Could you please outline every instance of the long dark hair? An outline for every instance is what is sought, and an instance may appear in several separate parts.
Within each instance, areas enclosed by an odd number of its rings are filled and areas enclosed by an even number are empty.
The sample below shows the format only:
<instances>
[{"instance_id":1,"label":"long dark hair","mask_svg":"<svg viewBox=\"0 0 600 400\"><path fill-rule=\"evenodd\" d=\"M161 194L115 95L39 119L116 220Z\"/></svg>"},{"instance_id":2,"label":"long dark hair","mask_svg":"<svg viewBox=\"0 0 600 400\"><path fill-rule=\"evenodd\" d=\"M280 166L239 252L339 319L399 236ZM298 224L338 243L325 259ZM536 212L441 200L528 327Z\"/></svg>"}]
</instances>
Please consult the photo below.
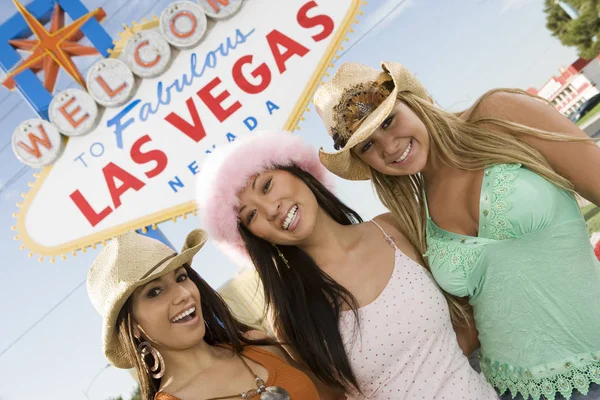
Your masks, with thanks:
<instances>
[{"instance_id":1,"label":"long dark hair","mask_svg":"<svg viewBox=\"0 0 600 400\"><path fill-rule=\"evenodd\" d=\"M262 281L266 306L272 313L276 332L281 335L282 339L300 353L303 360L317 377L327 385L345 389L354 388L360 390L345 350L339 327L339 320L341 308L345 303L357 317L357 301L350 292L321 270L312 258L298 247L292 246L277 246L288 262L289 267L279 255L278 250L268 242L255 236L240 223L239 230L251 258ZM316 197L319 207L340 224L347 225L363 222L361 217L353 210L344 204L314 177L297 166L279 166L274 169L287 171L302 180L310 189Z\"/></svg>"},{"instance_id":2,"label":"long dark hair","mask_svg":"<svg viewBox=\"0 0 600 400\"><path fill-rule=\"evenodd\" d=\"M206 325L205 342L210 345L228 345L236 352L240 353L245 345L272 345L277 343L272 340L250 340L244 337L244 333L253 329L235 318L227 305L218 292L208 285L190 265L185 264L184 267L190 280L198 287L200 293L202 313ZM129 361L135 366L143 399L152 400L160 387L160 379L155 379L149 374L146 366L136 350L140 342L133 334L132 305L131 295L120 311L117 321L119 340L124 348Z\"/></svg>"}]
</instances>

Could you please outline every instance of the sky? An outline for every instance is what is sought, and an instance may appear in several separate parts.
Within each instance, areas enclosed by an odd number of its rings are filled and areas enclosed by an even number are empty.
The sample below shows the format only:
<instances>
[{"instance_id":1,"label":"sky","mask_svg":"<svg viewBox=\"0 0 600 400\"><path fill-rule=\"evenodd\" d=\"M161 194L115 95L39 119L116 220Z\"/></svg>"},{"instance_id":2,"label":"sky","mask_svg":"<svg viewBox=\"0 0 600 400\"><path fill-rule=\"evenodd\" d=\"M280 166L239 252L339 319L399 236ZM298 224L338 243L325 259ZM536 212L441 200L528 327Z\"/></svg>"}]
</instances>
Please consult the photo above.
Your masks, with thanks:
<instances>
[{"instance_id":1,"label":"sky","mask_svg":"<svg viewBox=\"0 0 600 400\"><path fill-rule=\"evenodd\" d=\"M18 173L22 166L12 153L10 143L12 130L22 121L36 116L19 95L0 88L0 215L0 289L0 400L19 400L40 399L51 400L78 399L103 400L121 395L127 400L136 383L128 371L108 367L100 346L101 320L89 302L83 283L96 252L92 251L52 264L29 258L12 238L13 213L22 193L27 192L34 170ZM562 66L567 66L577 59L575 50L563 47L546 29L542 0L398 0L382 1L370 0L362 9L363 13L339 61L355 61L375 67L382 61L401 62L417 75L430 93L442 107L453 111L466 108L487 90L497 87L539 88ZM171 1L115 0L83 0L89 9L102 6L109 17L102 25L114 38L124 24L160 13ZM384 212L367 182L346 182L338 180L337 194L366 219ZM216 289L235 275L237 268L210 243L202 251L195 268ZM299 132L310 144L331 150L332 146L315 111L306 113ZM160 228L176 247L180 248L186 233L200 225L195 218L161 224ZM11 0L0 0L0 23L16 11ZM70 83L69 78L61 74L58 89Z\"/></svg>"}]
</instances>

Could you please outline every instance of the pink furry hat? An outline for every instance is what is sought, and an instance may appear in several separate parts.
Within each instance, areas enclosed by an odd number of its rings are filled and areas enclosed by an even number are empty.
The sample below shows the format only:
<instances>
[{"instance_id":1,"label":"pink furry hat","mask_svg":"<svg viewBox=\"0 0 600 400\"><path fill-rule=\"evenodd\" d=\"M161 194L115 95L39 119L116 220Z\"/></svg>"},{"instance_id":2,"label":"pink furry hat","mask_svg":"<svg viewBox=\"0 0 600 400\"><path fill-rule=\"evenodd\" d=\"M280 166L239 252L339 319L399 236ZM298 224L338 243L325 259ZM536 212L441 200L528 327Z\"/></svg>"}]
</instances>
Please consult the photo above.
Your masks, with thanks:
<instances>
[{"instance_id":1,"label":"pink furry hat","mask_svg":"<svg viewBox=\"0 0 600 400\"><path fill-rule=\"evenodd\" d=\"M279 166L295 165L312 175L329 189L333 190L333 177L321 163L316 149L303 141L299 136L286 131L263 131L256 133L252 133L218 149L208 156L197 181L197 200L204 227L212 238L225 250L227 254L242 264L247 264L249 257L244 243L238 231L238 216L235 210L239 204L238 193L244 188L251 177L264 171Z\"/></svg>"}]
</instances>

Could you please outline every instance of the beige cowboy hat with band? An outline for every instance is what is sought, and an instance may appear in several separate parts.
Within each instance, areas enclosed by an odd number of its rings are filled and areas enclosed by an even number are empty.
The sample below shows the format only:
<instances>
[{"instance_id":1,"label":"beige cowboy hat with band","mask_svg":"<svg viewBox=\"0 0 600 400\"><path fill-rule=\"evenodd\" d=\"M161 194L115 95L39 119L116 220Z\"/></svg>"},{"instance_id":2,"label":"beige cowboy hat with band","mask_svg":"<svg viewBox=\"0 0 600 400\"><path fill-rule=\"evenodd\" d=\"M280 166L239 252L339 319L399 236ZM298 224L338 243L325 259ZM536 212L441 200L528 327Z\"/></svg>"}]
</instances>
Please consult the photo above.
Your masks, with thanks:
<instances>
[{"instance_id":1,"label":"beige cowboy hat with band","mask_svg":"<svg viewBox=\"0 0 600 400\"><path fill-rule=\"evenodd\" d=\"M319 153L321 162L330 171L340 177L351 180L369 180L371 175L368 166L352 153L351 149L371 136L380 126L394 108L398 92L409 92L431 103L431 99L422 85L403 65L392 62L382 62L382 71L358 63L350 62L342 64L333 77L316 91L313 101L319 114L335 144L337 152L325 152L322 147ZM347 114L353 115L350 119Z\"/></svg>"},{"instance_id":2,"label":"beige cowboy hat with band","mask_svg":"<svg viewBox=\"0 0 600 400\"><path fill-rule=\"evenodd\" d=\"M122 307L133 292L139 287L170 272L175 270L186 264L191 264L192 259L203 246L208 238L204 230L194 230L187 235L182 251L178 253L160 241L133 232L129 232L112 240L99 254L94 261L88 273L87 282L88 295L93 305L103 319L103 350L110 363L116 367L125 369L134 367L133 361L128 358L124 349L119 342L117 328L117 318Z\"/></svg>"}]
</instances>

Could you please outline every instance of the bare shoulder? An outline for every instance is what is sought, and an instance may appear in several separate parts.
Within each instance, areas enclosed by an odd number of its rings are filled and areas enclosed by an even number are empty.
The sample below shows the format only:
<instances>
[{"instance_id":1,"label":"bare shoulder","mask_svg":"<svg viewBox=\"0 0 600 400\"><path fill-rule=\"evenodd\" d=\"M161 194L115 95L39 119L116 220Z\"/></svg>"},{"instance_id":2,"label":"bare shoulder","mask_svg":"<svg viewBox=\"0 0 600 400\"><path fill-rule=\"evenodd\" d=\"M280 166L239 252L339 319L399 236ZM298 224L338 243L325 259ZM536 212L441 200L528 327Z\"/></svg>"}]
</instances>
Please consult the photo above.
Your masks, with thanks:
<instances>
[{"instance_id":1,"label":"bare shoulder","mask_svg":"<svg viewBox=\"0 0 600 400\"><path fill-rule=\"evenodd\" d=\"M245 338L251 340L257 340L274 339L265 332L260 330L250 330L246 332L245 331L244 336Z\"/></svg>"},{"instance_id":2,"label":"bare shoulder","mask_svg":"<svg viewBox=\"0 0 600 400\"><path fill-rule=\"evenodd\" d=\"M393 237L397 235L403 236L400 230L398 225L393 216L390 212L386 212L388 213L380 214L372 219L383 227L386 231L389 234Z\"/></svg>"},{"instance_id":3,"label":"bare shoulder","mask_svg":"<svg viewBox=\"0 0 600 400\"><path fill-rule=\"evenodd\" d=\"M262 345L259 347L263 350L273 353L286 361L290 362L290 355L282 345L278 339L268 335L266 332L259 330L251 330L244 333L245 337L250 340L273 340L277 342L270 345Z\"/></svg>"},{"instance_id":4,"label":"bare shoulder","mask_svg":"<svg viewBox=\"0 0 600 400\"><path fill-rule=\"evenodd\" d=\"M380 225L385 232L392 237L397 247L406 255L419 264L423 264L421 256L414 246L410 242L406 237L400 228L397 222L390 212L376 216L373 220Z\"/></svg>"},{"instance_id":5,"label":"bare shoulder","mask_svg":"<svg viewBox=\"0 0 600 400\"><path fill-rule=\"evenodd\" d=\"M472 107L462 115L472 120L483 118L495 118L502 119L540 129L548 128L547 123L547 118L564 118L561 114L548 103L543 100L525 93L500 90L495 90L484 95L480 103L476 108Z\"/></svg>"},{"instance_id":6,"label":"bare shoulder","mask_svg":"<svg viewBox=\"0 0 600 400\"><path fill-rule=\"evenodd\" d=\"M393 238L397 246L400 244L405 242L408 243L408 241L405 236L402 232L398 224L392 214L390 212L376 216L373 220L378 224L379 224L384 231Z\"/></svg>"}]
</instances>

